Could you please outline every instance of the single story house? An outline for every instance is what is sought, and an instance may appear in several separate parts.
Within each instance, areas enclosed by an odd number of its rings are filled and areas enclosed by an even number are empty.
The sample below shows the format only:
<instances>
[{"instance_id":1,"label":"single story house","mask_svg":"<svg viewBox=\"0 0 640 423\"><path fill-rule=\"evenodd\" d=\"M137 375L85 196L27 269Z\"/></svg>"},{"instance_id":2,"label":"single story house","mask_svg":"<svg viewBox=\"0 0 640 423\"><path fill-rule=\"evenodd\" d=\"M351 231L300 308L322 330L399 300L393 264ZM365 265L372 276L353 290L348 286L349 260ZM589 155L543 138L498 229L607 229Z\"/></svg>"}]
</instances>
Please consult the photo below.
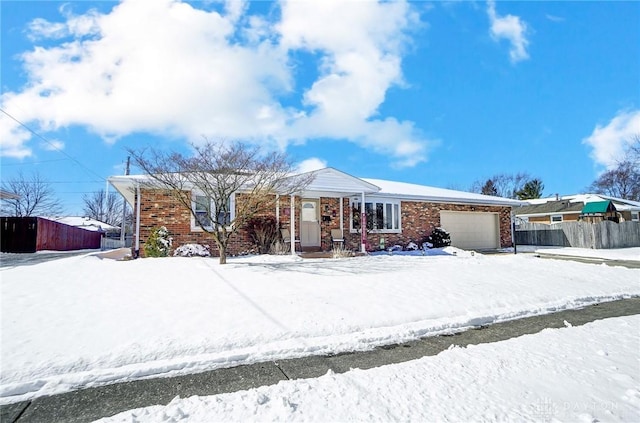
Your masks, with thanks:
<instances>
[{"instance_id":1,"label":"single story house","mask_svg":"<svg viewBox=\"0 0 640 423\"><path fill-rule=\"evenodd\" d=\"M467 249L493 249L512 246L511 219L512 207L520 206L523 202L510 199L406 183L373 179L358 178L333 168L325 168L313 172L312 182L299 194L278 197L273 213L280 225L290 233L291 252L295 251L298 243L302 250L329 251L333 248L332 231L339 230L342 235L345 248L357 251L372 251L398 244L405 246L411 241L419 243L437 227L442 227L451 234L452 245ZM172 237L174 246L190 243L209 244L215 251L215 244L196 224L191 212L178 204L166 190L150 187L147 175L110 176L109 182L133 208L135 224L134 250L138 251L154 227L165 226ZM229 252L234 255L253 248L247 233L240 229L230 244ZM202 200L197 192L191 192L195 212ZM241 195L232 197L231 211L235 209L235 201L241 201ZM366 222L366 230L362 231L360 224L363 218Z\"/></svg>"},{"instance_id":2,"label":"single story house","mask_svg":"<svg viewBox=\"0 0 640 423\"><path fill-rule=\"evenodd\" d=\"M578 194L580 195L557 196L549 198L528 200L526 205L513 208L516 219L516 224L524 222L553 224L562 222L583 220L594 222L604 220L611 220L619 222L626 221L640 221L640 202L616 198L600 194Z\"/></svg>"},{"instance_id":3,"label":"single story house","mask_svg":"<svg viewBox=\"0 0 640 423\"><path fill-rule=\"evenodd\" d=\"M98 220L89 217L77 216L65 216L63 217L49 217L48 219L67 225L76 227L92 231L102 232L106 234L120 234L120 228Z\"/></svg>"}]
</instances>

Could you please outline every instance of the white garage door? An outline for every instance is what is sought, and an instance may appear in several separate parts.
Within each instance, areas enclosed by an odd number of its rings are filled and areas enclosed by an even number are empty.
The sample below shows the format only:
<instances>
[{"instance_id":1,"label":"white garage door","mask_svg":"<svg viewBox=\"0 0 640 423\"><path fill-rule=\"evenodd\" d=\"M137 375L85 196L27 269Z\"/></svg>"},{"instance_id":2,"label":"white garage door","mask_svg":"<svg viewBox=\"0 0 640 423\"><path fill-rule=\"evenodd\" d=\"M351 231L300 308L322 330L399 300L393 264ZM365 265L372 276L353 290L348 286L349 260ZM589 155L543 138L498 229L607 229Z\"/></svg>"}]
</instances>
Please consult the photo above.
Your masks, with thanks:
<instances>
[{"instance_id":1,"label":"white garage door","mask_svg":"<svg viewBox=\"0 0 640 423\"><path fill-rule=\"evenodd\" d=\"M451 237L452 245L464 249L490 249L499 248L499 221L497 213L474 212L455 212L441 211L440 215L441 221L441 227L450 233Z\"/></svg>"}]
</instances>

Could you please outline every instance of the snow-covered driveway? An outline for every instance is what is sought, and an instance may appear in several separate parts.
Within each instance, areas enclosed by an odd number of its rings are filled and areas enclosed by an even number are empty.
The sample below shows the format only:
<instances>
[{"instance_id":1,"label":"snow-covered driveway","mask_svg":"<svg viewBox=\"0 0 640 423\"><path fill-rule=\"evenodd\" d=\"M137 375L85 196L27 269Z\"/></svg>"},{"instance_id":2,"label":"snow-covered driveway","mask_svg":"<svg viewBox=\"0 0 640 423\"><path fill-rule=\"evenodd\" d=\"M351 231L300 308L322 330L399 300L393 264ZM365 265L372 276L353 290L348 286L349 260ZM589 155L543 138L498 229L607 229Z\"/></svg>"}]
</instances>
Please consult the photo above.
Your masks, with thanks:
<instances>
[{"instance_id":1,"label":"snow-covered driveway","mask_svg":"<svg viewBox=\"0 0 640 423\"><path fill-rule=\"evenodd\" d=\"M123 263L88 255L21 268L1 270L2 325L0 402L5 403L86 386L143 377L186 373L250 362L363 349L482 324L610 300L640 295L640 270L552 260L542 260L529 256L483 256L460 253L456 256L429 256L421 257L381 256L336 260L302 260L286 256L266 256L232 259L227 266L219 266L216 259L192 258L143 259Z\"/></svg>"}]
</instances>

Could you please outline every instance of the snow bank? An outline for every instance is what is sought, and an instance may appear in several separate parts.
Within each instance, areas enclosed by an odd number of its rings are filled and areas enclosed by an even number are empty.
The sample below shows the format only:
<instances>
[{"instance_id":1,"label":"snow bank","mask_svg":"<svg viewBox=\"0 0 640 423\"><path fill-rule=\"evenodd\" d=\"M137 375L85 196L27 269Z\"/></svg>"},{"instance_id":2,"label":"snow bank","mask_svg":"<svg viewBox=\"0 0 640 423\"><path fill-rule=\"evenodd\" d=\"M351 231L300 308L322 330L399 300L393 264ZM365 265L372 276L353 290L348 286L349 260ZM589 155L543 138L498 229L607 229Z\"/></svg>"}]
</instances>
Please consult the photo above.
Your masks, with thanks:
<instances>
[{"instance_id":1,"label":"snow bank","mask_svg":"<svg viewBox=\"0 0 640 423\"><path fill-rule=\"evenodd\" d=\"M640 342L640 315L594 322L584 326L561 329L547 329L540 333L496 343L450 349L435 356L414 361L367 370L353 370L344 374L328 374L320 378L289 381L240 392L205 397L175 398L168 406L154 406L125 412L99 422L248 421L518 421L624 422L640 421L640 371L637 346Z\"/></svg>"},{"instance_id":2,"label":"snow bank","mask_svg":"<svg viewBox=\"0 0 640 423\"><path fill-rule=\"evenodd\" d=\"M529 255L505 256L467 255L410 257L391 255L334 260L304 260L290 256L258 256L233 259L223 267L213 258L165 258L128 261L102 260L94 256L73 257L37 265L1 270L1 311L2 325L0 402L5 403L91 386L138 378L183 374L253 362L364 349L457 330L476 325L640 295L640 270L553 260L541 260Z\"/></svg>"}]
</instances>

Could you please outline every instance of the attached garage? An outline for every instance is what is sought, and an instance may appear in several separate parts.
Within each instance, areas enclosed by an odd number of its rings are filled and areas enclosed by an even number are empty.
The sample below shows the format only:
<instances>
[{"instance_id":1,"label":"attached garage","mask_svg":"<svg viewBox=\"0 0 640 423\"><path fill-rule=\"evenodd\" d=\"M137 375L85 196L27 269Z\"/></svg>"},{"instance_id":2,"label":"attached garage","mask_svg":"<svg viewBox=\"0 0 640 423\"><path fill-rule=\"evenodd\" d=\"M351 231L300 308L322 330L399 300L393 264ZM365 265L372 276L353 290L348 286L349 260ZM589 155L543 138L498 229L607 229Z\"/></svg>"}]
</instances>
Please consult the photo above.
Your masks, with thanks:
<instances>
[{"instance_id":1,"label":"attached garage","mask_svg":"<svg viewBox=\"0 0 640 423\"><path fill-rule=\"evenodd\" d=\"M499 217L498 213L482 212L463 212L441 211L440 216L441 226L450 233L451 237L452 245L464 249L495 249L500 247L500 232Z\"/></svg>"}]
</instances>

